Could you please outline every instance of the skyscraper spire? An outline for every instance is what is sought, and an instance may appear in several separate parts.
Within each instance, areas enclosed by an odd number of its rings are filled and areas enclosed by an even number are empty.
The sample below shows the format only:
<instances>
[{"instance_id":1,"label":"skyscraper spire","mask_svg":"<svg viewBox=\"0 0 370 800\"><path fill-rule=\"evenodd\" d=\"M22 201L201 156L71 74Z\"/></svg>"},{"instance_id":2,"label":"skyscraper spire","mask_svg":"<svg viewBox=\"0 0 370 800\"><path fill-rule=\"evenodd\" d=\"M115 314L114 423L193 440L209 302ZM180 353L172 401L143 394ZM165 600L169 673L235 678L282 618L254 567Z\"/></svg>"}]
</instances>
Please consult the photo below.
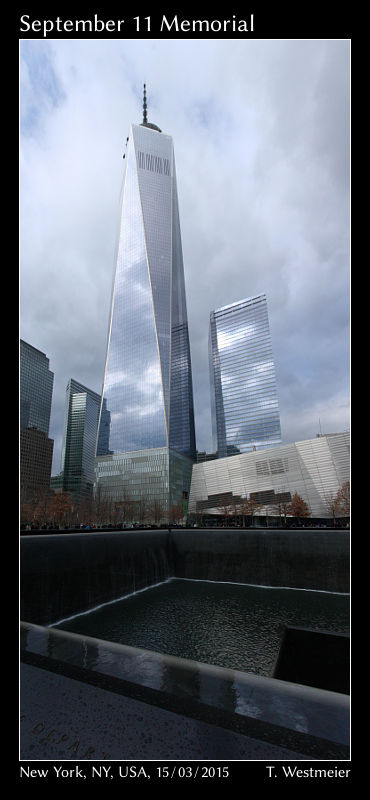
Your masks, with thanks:
<instances>
[{"instance_id":1,"label":"skyscraper spire","mask_svg":"<svg viewBox=\"0 0 370 800\"><path fill-rule=\"evenodd\" d=\"M147 111L146 87L146 86L145 82L144 84L143 99L143 120L141 124L141 125L152 129L156 131L161 132L161 129L156 125L152 123L148 122Z\"/></svg>"},{"instance_id":2,"label":"skyscraper spire","mask_svg":"<svg viewBox=\"0 0 370 800\"><path fill-rule=\"evenodd\" d=\"M146 85L144 82L143 106L143 124L146 125L147 123L147 111L146 92Z\"/></svg>"}]
</instances>

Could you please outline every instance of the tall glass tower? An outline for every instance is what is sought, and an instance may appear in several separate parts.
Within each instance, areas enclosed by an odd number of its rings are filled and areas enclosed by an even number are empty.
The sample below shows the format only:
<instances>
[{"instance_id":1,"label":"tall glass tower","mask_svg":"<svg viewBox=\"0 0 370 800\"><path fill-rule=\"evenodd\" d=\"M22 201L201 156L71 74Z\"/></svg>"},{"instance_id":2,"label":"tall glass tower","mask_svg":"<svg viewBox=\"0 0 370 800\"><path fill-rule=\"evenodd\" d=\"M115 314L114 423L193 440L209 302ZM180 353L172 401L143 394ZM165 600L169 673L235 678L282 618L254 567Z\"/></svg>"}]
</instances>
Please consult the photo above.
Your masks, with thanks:
<instances>
[{"instance_id":1,"label":"tall glass tower","mask_svg":"<svg viewBox=\"0 0 370 800\"><path fill-rule=\"evenodd\" d=\"M63 479L63 490L71 493L78 499L88 498L92 496L94 477L94 461L98 420L101 396L71 378L67 383L66 393L65 416L61 463Z\"/></svg>"},{"instance_id":2,"label":"tall glass tower","mask_svg":"<svg viewBox=\"0 0 370 800\"><path fill-rule=\"evenodd\" d=\"M218 458L250 450L274 446L281 443L280 421L274 364L269 326L266 296L262 294L232 304L211 312L210 317L209 342L209 356L211 393L213 445L218 452Z\"/></svg>"},{"instance_id":3,"label":"tall glass tower","mask_svg":"<svg viewBox=\"0 0 370 800\"><path fill-rule=\"evenodd\" d=\"M97 451L95 485L117 501L126 499L139 503L159 502L166 513L171 506L187 499L190 486L192 464L195 459L195 440L191 365L173 141L156 126L147 120L145 85L143 123L132 125L126 142L125 167L121 197L120 221L110 319Z\"/></svg>"}]
</instances>

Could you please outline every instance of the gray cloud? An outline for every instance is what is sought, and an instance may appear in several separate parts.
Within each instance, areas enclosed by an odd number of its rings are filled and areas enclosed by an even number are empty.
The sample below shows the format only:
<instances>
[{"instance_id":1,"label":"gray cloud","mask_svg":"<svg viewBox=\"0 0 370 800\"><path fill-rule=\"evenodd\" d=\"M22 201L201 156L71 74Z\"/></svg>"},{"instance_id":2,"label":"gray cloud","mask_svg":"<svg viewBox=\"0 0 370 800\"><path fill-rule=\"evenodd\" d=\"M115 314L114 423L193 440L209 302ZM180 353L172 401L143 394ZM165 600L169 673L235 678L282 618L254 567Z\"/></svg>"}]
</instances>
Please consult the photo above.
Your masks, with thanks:
<instances>
[{"instance_id":1,"label":"gray cloud","mask_svg":"<svg viewBox=\"0 0 370 800\"><path fill-rule=\"evenodd\" d=\"M130 123L141 120L142 83L148 83L149 118L174 137L193 371L197 448L212 449L208 365L208 323L210 310L261 292L266 292L278 384L283 441L314 437L320 421L324 433L349 427L348 385L349 313L349 43L345 40L212 40L30 40L21 42L21 300L21 337L47 354L55 376L50 434L55 440L54 473L59 471L65 388L70 376L96 391L102 389L124 146Z\"/></svg>"}]
</instances>

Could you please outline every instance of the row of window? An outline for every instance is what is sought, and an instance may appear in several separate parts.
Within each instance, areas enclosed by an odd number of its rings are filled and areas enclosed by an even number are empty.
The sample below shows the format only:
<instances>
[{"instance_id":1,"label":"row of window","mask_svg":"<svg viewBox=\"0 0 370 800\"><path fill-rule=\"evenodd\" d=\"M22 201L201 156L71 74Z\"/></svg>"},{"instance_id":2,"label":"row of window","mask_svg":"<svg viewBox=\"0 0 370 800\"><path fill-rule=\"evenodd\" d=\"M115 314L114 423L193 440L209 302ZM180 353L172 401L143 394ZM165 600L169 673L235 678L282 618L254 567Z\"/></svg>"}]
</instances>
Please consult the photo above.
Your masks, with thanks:
<instances>
[{"instance_id":1,"label":"row of window","mask_svg":"<svg viewBox=\"0 0 370 800\"><path fill-rule=\"evenodd\" d=\"M138 164L140 168L150 170L148 171L156 172L159 174L164 174L170 176L170 164L169 160L160 156L154 155L140 151L138 151Z\"/></svg>"}]
</instances>

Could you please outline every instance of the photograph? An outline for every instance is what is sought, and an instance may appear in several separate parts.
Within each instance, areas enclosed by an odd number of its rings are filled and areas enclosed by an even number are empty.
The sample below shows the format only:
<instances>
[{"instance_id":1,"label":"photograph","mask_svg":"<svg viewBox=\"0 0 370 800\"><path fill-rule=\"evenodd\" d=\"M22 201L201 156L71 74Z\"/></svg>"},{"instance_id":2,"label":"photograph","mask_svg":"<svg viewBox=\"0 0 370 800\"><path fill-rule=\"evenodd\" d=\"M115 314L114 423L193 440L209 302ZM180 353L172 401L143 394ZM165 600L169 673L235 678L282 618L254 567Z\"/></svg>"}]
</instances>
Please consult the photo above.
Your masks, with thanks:
<instances>
[{"instance_id":1,"label":"photograph","mask_svg":"<svg viewBox=\"0 0 370 800\"><path fill-rule=\"evenodd\" d=\"M347 38L259 38L253 14L199 20L178 14L121 18L91 12L80 17L20 15L19 54L19 487L20 701L19 758L21 778L87 780L135 778L156 783L210 780L227 787L239 770L258 769L263 784L300 779L350 780L350 548L351 40Z\"/></svg>"}]
</instances>

